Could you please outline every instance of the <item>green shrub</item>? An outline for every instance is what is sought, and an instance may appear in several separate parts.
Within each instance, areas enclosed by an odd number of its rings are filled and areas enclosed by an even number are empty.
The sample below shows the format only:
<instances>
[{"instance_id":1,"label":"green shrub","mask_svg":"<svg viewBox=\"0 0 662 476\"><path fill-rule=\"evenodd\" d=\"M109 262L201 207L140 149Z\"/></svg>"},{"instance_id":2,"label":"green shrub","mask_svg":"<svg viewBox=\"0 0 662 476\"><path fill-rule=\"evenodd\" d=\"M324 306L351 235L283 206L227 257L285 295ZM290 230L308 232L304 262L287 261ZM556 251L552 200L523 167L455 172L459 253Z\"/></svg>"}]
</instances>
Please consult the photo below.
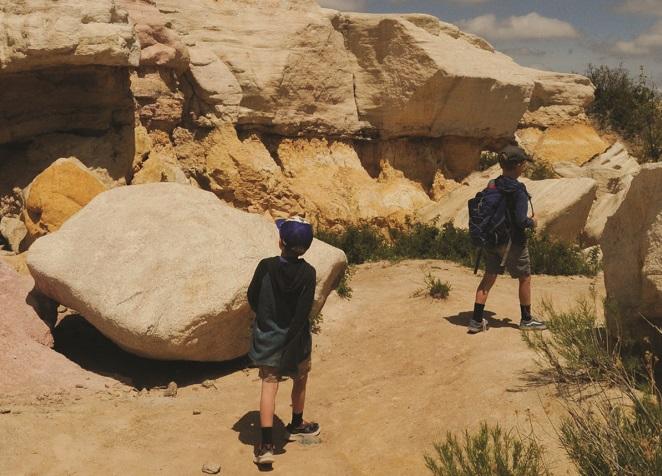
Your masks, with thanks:
<instances>
[{"instance_id":1,"label":"green shrub","mask_svg":"<svg viewBox=\"0 0 662 476\"><path fill-rule=\"evenodd\" d=\"M484 171L490 168L495 165L499 163L499 153L490 151L482 151L480 156L478 168L480 171Z\"/></svg>"},{"instance_id":2,"label":"green shrub","mask_svg":"<svg viewBox=\"0 0 662 476\"><path fill-rule=\"evenodd\" d=\"M531 232L528 244L532 269L532 274L565 275L574 275L595 276L599 271L601 267L598 250L592 250L586 257L578 245L566 243L552 239L546 235L539 235Z\"/></svg>"},{"instance_id":3,"label":"green shrub","mask_svg":"<svg viewBox=\"0 0 662 476\"><path fill-rule=\"evenodd\" d=\"M347 227L345 231L338 233L326 230L318 230L316 235L319 239L343 250L346 254L350 264L361 264L367 261L374 261L387 258L389 246L380 230L370 225L364 224L362 225L352 225Z\"/></svg>"},{"instance_id":4,"label":"green shrub","mask_svg":"<svg viewBox=\"0 0 662 476\"><path fill-rule=\"evenodd\" d=\"M659 89L651 83L642 67L639 77L635 78L625 69L621 66L617 68L589 65L586 74L596 87L595 94L595 100L589 108L589 112L599 123L603 127L615 130L629 140L640 146L642 158L658 162L662 157L662 96Z\"/></svg>"},{"instance_id":5,"label":"green shrub","mask_svg":"<svg viewBox=\"0 0 662 476\"><path fill-rule=\"evenodd\" d=\"M524 440L512 432L504 432L498 424L490 428L486 423L482 423L479 430L475 435L465 431L463 442L451 433L447 434L445 441L434 445L436 455L425 455L426 467L436 476L536 476L548 474L542 458L542 449L534 439Z\"/></svg>"},{"instance_id":6,"label":"green shrub","mask_svg":"<svg viewBox=\"0 0 662 476\"><path fill-rule=\"evenodd\" d=\"M524 333L523 337L541 358L541 362L558 386L560 396L568 412L559 429L560 442L581 475L591 476L614 475L662 475L662 397L656 383L654 370L657 360L650 352L641 353L637 347L625 347L609 334L606 329L598 327L595 307L581 301L578 306L568 312L556 313L550 304L543 305L550 333Z\"/></svg>"},{"instance_id":7,"label":"green shrub","mask_svg":"<svg viewBox=\"0 0 662 476\"><path fill-rule=\"evenodd\" d=\"M350 284L351 280L355 270L351 265L345 270L337 288L336 287L336 291L340 297L348 300L352 298L353 290Z\"/></svg>"},{"instance_id":8,"label":"green shrub","mask_svg":"<svg viewBox=\"0 0 662 476\"><path fill-rule=\"evenodd\" d=\"M524 175L528 178L532 180L542 180L549 179L558 178L558 175L555 171L553 167L549 162L541 160L537 160L533 163L528 165L525 170Z\"/></svg>"},{"instance_id":9,"label":"green shrub","mask_svg":"<svg viewBox=\"0 0 662 476\"><path fill-rule=\"evenodd\" d=\"M452 288L451 284L447 282L442 282L439 278L435 278L429 271L424 276L424 287L414 292L413 296L417 297L425 295L432 297L434 299L447 299Z\"/></svg>"},{"instance_id":10,"label":"green shrub","mask_svg":"<svg viewBox=\"0 0 662 476\"><path fill-rule=\"evenodd\" d=\"M342 232L318 231L317 235L319 239L342 249L346 254L350 264L360 264L367 261L411 259L439 259L453 261L469 267L474 267L477 254L477 250L472 244L467 230L456 228L451 221L439 227L434 223L424 223L407 221L402 228L388 230L389 240L378 228L368 225L352 225ZM600 268L599 251L595 251L585 257L578 245L560 242L543 235L531 234L529 242L533 274L595 276Z\"/></svg>"}]
</instances>

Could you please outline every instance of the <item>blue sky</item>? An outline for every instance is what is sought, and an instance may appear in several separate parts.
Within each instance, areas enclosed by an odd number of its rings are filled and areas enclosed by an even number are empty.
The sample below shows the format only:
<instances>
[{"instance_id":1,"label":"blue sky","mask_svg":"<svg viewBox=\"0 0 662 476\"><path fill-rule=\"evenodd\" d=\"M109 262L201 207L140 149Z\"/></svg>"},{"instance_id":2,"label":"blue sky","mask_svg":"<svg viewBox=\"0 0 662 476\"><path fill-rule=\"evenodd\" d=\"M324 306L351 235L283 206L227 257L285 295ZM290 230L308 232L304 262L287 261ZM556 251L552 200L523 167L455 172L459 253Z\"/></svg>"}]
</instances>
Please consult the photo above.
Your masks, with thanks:
<instances>
[{"instance_id":1,"label":"blue sky","mask_svg":"<svg viewBox=\"0 0 662 476\"><path fill-rule=\"evenodd\" d=\"M658 85L662 85L662 0L539 0L533 1L507 0L317 0L321 5L341 10L380 13L413 12L428 13L487 39L499 50L511 56L520 64L549 70L584 73L588 63L617 66L621 63L637 75L642 64Z\"/></svg>"}]
</instances>

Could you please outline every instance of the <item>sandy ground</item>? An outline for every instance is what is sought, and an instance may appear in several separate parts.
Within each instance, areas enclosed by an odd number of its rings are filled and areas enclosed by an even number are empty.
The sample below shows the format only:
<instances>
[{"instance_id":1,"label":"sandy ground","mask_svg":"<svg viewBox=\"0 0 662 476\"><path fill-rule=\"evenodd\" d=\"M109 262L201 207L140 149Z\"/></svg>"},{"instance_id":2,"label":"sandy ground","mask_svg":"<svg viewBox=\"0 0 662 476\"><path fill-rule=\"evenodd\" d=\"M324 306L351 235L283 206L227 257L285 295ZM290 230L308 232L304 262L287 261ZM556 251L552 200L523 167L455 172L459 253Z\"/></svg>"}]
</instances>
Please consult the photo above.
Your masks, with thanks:
<instances>
[{"instance_id":1,"label":"sandy ground","mask_svg":"<svg viewBox=\"0 0 662 476\"><path fill-rule=\"evenodd\" d=\"M275 428L279 452L273 474L304 475L407 475L428 474L422 456L448 431L475 429L482 420L529 433L531 425L546 448L547 462L554 474L574 474L555 438L554 424L562 413L552 388L540 382L532 351L528 350L516 326L519 320L516 281L501 277L487 302L491 327L487 333L467 335L466 328L478 279L467 269L442 261L407 261L395 264L375 263L358 267L352 281L353 298L345 301L333 293L324 308L322 334L316 337L305 418L317 420L322 426L321 443L309 445L282 442L283 425L290 421L289 382L281 385ZM153 363L127 356L83 326L77 328L73 319L69 330L60 329L60 348L83 366L131 383L136 387L116 383L101 392L85 388L36 395L25 387L21 397L0 395L0 475L198 475L204 463L221 464L223 475L248 475L260 472L252 462L252 451L259 434L257 406L260 386L256 369L245 369L242 362L219 365ZM592 280L585 278L534 277L534 301L544 296L560 307L571 306L577 297L587 295ZM424 269L453 284L450 296L445 302L411 295L423 285ZM162 387L171 379L180 384L176 398L165 397Z\"/></svg>"}]
</instances>

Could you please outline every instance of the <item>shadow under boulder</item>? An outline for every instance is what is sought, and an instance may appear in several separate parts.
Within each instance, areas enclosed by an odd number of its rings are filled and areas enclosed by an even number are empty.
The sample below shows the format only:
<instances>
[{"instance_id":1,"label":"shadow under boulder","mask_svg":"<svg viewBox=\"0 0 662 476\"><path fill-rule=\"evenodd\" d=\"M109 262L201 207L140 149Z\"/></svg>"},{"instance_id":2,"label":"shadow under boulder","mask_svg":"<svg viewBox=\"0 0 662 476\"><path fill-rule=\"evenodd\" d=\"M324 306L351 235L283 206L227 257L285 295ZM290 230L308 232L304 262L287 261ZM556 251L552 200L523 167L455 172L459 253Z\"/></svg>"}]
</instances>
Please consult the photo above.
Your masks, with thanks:
<instances>
[{"instance_id":1,"label":"shadow under boulder","mask_svg":"<svg viewBox=\"0 0 662 476\"><path fill-rule=\"evenodd\" d=\"M139 357L123 350L100 332L80 315L72 314L63 318L53 329L54 349L86 370L112 378L137 389L163 387L174 381L180 387L204 382L209 379L215 379L245 368L249 362L245 357L226 362L163 361Z\"/></svg>"}]
</instances>

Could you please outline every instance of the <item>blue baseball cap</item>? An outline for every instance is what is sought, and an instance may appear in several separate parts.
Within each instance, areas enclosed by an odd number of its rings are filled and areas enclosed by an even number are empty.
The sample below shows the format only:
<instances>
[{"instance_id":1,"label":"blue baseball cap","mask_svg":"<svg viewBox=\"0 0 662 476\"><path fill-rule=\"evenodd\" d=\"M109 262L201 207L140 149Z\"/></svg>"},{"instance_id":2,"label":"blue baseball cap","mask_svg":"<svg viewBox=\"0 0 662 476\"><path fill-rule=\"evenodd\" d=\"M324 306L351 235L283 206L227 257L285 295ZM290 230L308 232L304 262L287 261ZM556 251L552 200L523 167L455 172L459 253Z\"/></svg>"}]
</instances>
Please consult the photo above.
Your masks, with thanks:
<instances>
[{"instance_id":1,"label":"blue baseball cap","mask_svg":"<svg viewBox=\"0 0 662 476\"><path fill-rule=\"evenodd\" d=\"M289 249L302 255L311 246L313 239L313 229L310 223L306 222L302 217L295 216L287 219L277 219L275 222L278 229L280 238L285 248Z\"/></svg>"}]
</instances>

